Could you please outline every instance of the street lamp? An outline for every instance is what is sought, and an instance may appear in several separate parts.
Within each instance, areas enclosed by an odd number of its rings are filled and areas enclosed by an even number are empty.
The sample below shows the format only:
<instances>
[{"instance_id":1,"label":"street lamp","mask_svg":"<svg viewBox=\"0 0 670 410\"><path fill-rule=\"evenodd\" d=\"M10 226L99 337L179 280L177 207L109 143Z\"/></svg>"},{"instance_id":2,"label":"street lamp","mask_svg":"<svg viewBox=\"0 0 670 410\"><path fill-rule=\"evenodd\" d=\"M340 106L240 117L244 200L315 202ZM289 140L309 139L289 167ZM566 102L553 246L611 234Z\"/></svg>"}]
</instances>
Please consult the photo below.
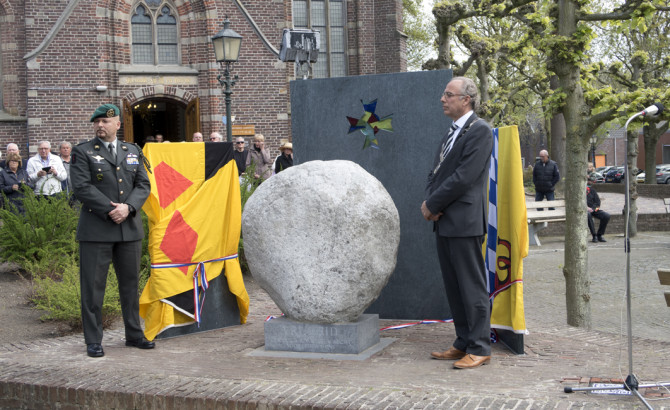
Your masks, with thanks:
<instances>
[{"instance_id":1,"label":"street lamp","mask_svg":"<svg viewBox=\"0 0 670 410\"><path fill-rule=\"evenodd\" d=\"M227 142L232 142L232 130L231 105L232 87L238 78L236 74L231 80L231 65L238 61L242 37L230 28L230 22L226 16L224 22L224 28L211 38L214 48L216 61L225 65L223 75L218 75L217 79L222 87L224 88L226 111Z\"/></svg>"},{"instance_id":2,"label":"street lamp","mask_svg":"<svg viewBox=\"0 0 670 410\"><path fill-rule=\"evenodd\" d=\"M590 138L591 148L591 156L594 167L596 166L595 149L596 149L597 137L596 135L592 135Z\"/></svg>"}]
</instances>

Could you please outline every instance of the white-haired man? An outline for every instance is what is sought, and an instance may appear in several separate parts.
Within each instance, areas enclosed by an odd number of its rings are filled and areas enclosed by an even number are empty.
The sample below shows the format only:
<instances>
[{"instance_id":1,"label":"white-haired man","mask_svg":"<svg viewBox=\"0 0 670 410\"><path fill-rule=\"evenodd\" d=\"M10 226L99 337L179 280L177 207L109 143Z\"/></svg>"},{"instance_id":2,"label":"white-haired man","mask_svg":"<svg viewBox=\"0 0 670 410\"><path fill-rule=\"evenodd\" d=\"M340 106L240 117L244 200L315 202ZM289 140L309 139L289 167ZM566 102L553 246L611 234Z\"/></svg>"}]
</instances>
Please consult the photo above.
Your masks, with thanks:
<instances>
[{"instance_id":1,"label":"white-haired man","mask_svg":"<svg viewBox=\"0 0 670 410\"><path fill-rule=\"evenodd\" d=\"M28 160L27 172L32 181L36 181L34 194L48 197L55 195L62 192L61 182L67 179L67 173L59 156L50 154L51 146L50 141L41 141L38 146L38 153L33 157Z\"/></svg>"},{"instance_id":2,"label":"white-haired man","mask_svg":"<svg viewBox=\"0 0 670 410\"><path fill-rule=\"evenodd\" d=\"M212 132L209 137L210 142L222 142L223 140L223 138L221 134L217 132Z\"/></svg>"},{"instance_id":3,"label":"white-haired man","mask_svg":"<svg viewBox=\"0 0 670 410\"><path fill-rule=\"evenodd\" d=\"M9 143L6 148L6 153L5 158L7 158L12 153L21 155L20 154L19 149L17 144L13 143ZM4 169L6 166L6 160L2 160L1 162L0 160L0 169ZM26 169L28 161L22 161L23 165L22 164L23 169Z\"/></svg>"}]
</instances>

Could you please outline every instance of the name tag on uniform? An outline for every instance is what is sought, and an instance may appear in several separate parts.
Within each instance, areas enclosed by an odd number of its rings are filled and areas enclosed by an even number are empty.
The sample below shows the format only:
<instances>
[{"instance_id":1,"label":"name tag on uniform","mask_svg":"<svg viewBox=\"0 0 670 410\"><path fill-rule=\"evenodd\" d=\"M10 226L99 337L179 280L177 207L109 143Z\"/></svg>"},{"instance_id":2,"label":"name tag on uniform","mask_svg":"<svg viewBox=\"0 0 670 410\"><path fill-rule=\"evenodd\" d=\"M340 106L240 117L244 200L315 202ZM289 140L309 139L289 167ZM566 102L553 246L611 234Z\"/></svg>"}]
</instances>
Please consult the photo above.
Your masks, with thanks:
<instances>
[{"instance_id":1,"label":"name tag on uniform","mask_svg":"<svg viewBox=\"0 0 670 410\"><path fill-rule=\"evenodd\" d=\"M138 165L139 163L138 156L135 154L129 153L126 158L126 163L129 165Z\"/></svg>"}]
</instances>

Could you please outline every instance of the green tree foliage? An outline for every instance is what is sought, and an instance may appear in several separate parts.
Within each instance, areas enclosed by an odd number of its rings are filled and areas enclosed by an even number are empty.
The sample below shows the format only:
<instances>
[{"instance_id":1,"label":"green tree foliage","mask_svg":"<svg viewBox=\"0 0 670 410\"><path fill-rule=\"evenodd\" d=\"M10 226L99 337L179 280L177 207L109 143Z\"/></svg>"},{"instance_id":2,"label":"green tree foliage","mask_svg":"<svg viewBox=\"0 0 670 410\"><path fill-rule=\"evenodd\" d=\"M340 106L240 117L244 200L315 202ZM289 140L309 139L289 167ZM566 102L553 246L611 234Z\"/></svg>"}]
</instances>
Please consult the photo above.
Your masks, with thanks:
<instances>
[{"instance_id":1,"label":"green tree foliage","mask_svg":"<svg viewBox=\"0 0 670 410\"><path fill-rule=\"evenodd\" d=\"M434 17L426 13L423 7L424 3L433 2L433 0L403 0L403 30L407 37L406 57L407 61L408 71L418 71L431 54L435 53L435 44Z\"/></svg>"}]
</instances>

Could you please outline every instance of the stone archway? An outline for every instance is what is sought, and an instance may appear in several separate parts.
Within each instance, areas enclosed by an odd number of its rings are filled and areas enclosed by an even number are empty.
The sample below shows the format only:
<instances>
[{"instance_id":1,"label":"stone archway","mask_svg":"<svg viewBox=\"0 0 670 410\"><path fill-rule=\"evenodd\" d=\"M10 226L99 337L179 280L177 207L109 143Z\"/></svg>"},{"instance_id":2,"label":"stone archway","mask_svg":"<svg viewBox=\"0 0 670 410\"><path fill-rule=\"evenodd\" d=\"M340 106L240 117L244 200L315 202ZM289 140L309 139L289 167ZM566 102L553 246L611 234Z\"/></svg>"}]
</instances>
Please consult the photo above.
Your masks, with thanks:
<instances>
[{"instance_id":1,"label":"stone archway","mask_svg":"<svg viewBox=\"0 0 670 410\"><path fill-rule=\"evenodd\" d=\"M140 88L128 93L123 99L124 113L123 117L124 141L133 142L143 146L147 139L159 133L163 135L164 140L173 142L190 141L194 130L199 129L199 101L198 97L187 91L172 86L155 85Z\"/></svg>"}]
</instances>

